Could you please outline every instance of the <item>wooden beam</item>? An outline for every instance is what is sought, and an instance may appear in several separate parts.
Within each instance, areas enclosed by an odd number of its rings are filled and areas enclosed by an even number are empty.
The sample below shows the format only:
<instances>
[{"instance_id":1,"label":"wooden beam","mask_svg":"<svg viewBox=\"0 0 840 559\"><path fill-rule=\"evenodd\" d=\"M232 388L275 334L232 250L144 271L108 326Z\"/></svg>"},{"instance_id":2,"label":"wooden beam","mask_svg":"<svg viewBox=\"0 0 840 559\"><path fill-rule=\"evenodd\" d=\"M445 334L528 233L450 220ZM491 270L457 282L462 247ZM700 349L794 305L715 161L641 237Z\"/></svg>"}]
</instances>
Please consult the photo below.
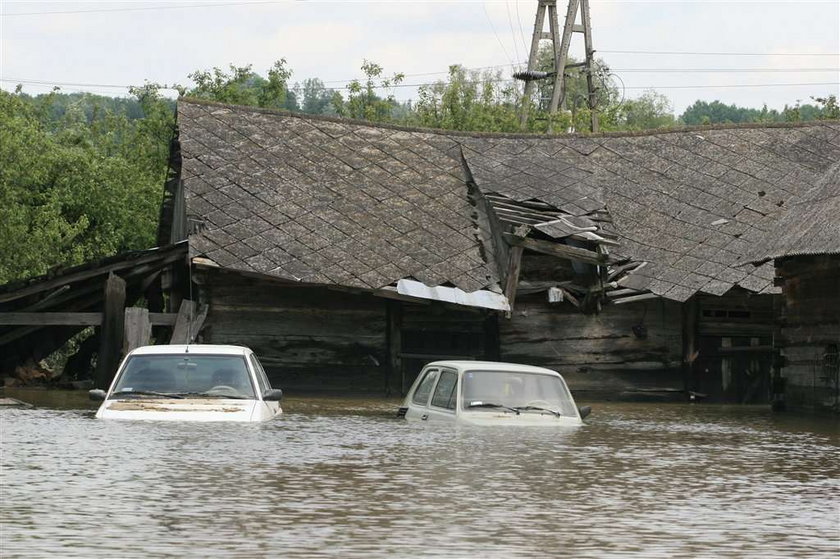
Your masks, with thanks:
<instances>
[{"instance_id":1,"label":"wooden beam","mask_svg":"<svg viewBox=\"0 0 840 559\"><path fill-rule=\"evenodd\" d=\"M507 232L505 236L512 245L516 247L520 247L545 254L596 265L602 265L608 263L609 259L608 255L602 255L594 251L557 243L524 237L518 237Z\"/></svg>"},{"instance_id":2,"label":"wooden beam","mask_svg":"<svg viewBox=\"0 0 840 559\"><path fill-rule=\"evenodd\" d=\"M95 380L95 388L107 389L119 364L122 349L124 330L124 317L126 293L126 282L112 272L106 281L104 294L105 304L101 328L100 343Z\"/></svg>"},{"instance_id":3,"label":"wooden beam","mask_svg":"<svg viewBox=\"0 0 840 559\"><path fill-rule=\"evenodd\" d=\"M18 326L22 325L35 326L99 326L102 322L102 312L0 312L0 325L7 326ZM149 320L152 325L174 325L178 314L172 313L149 313Z\"/></svg>"},{"instance_id":4,"label":"wooden beam","mask_svg":"<svg viewBox=\"0 0 840 559\"><path fill-rule=\"evenodd\" d=\"M165 254L168 249L162 249L134 258L124 260L93 269L88 269L65 275L59 275L52 279L46 279L42 281L36 281L28 287L0 294L0 303L18 299L37 293L57 288L77 281L86 280L102 275L109 274L126 269L132 270L149 263L156 262L157 267L163 267L183 257L186 252L186 243L171 249L171 254Z\"/></svg>"},{"instance_id":5,"label":"wooden beam","mask_svg":"<svg viewBox=\"0 0 840 559\"><path fill-rule=\"evenodd\" d=\"M505 295L508 300L510 310L508 314L513 311L521 267L521 262L523 251L523 247L519 246L515 246L509 253L509 258L506 279Z\"/></svg>"},{"instance_id":6,"label":"wooden beam","mask_svg":"<svg viewBox=\"0 0 840 559\"><path fill-rule=\"evenodd\" d=\"M208 310L207 304L199 309L194 301L186 299L181 302L181 304L169 344L187 344L193 342L203 326Z\"/></svg>"},{"instance_id":7,"label":"wooden beam","mask_svg":"<svg viewBox=\"0 0 840 559\"><path fill-rule=\"evenodd\" d=\"M659 295L652 293L647 293L628 297L620 298L612 300L612 304L622 304L626 303L635 302L659 298Z\"/></svg>"},{"instance_id":8,"label":"wooden beam","mask_svg":"<svg viewBox=\"0 0 840 559\"><path fill-rule=\"evenodd\" d=\"M626 295L630 295L639 294L640 292L635 289L625 288L623 289L619 289L608 291L606 293L607 298L622 297Z\"/></svg>"},{"instance_id":9,"label":"wooden beam","mask_svg":"<svg viewBox=\"0 0 840 559\"><path fill-rule=\"evenodd\" d=\"M0 314L0 325L20 325L47 326L66 325L97 326L102 323L102 313L98 312L4 312Z\"/></svg>"}]
</instances>

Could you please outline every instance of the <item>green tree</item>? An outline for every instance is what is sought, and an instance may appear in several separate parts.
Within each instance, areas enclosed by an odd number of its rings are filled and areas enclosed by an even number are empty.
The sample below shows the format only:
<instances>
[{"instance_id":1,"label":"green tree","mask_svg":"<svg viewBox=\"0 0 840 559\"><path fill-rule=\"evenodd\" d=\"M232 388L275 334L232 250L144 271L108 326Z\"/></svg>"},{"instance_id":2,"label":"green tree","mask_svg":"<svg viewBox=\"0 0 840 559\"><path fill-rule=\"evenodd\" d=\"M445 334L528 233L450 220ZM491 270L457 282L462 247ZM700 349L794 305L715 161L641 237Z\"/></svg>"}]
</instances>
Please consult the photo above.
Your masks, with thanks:
<instances>
[{"instance_id":1,"label":"green tree","mask_svg":"<svg viewBox=\"0 0 840 559\"><path fill-rule=\"evenodd\" d=\"M298 100L298 109L303 112L309 114L335 114L332 102L334 91L325 87L323 82L317 78L309 78L304 80L302 84L294 84L293 92Z\"/></svg>"},{"instance_id":2,"label":"green tree","mask_svg":"<svg viewBox=\"0 0 840 559\"><path fill-rule=\"evenodd\" d=\"M673 126L676 121L672 111L669 99L664 95L649 89L638 98L626 100L621 104L612 109L613 113L611 126L603 128L610 128L624 130L645 130L663 128Z\"/></svg>"},{"instance_id":3,"label":"green tree","mask_svg":"<svg viewBox=\"0 0 840 559\"><path fill-rule=\"evenodd\" d=\"M0 283L44 273L51 267L73 265L126 250L153 247L165 166L149 163L160 160L160 154L151 146L157 142L125 115L103 110L90 123L83 106L70 104L58 121L49 120L50 101L35 103L21 95L0 91Z\"/></svg>"},{"instance_id":4,"label":"green tree","mask_svg":"<svg viewBox=\"0 0 840 559\"><path fill-rule=\"evenodd\" d=\"M292 73L286 66L286 59L282 58L274 63L267 73L267 79L252 71L252 64L240 67L229 64L229 73L215 67L211 70L198 70L187 76L197 85L185 92L187 96L231 104L295 110L297 106L289 92L287 82Z\"/></svg>"},{"instance_id":5,"label":"green tree","mask_svg":"<svg viewBox=\"0 0 840 559\"><path fill-rule=\"evenodd\" d=\"M449 68L449 79L420 87L418 100L414 105L409 119L411 123L425 127L461 130L503 132L515 132L520 130L519 117L519 93L511 83L502 80L500 72L483 72L466 70L461 65L454 65Z\"/></svg>"},{"instance_id":6,"label":"green tree","mask_svg":"<svg viewBox=\"0 0 840 559\"><path fill-rule=\"evenodd\" d=\"M364 82L353 80L347 86L347 99L340 92L334 92L332 99L333 107L338 115L351 118L373 121L393 121L395 111L399 106L392 90L404 80L404 74L398 72L389 77L383 77L384 69L378 64L365 60L361 67L365 75ZM380 96L377 92L380 88L386 92L385 96Z\"/></svg>"}]
</instances>

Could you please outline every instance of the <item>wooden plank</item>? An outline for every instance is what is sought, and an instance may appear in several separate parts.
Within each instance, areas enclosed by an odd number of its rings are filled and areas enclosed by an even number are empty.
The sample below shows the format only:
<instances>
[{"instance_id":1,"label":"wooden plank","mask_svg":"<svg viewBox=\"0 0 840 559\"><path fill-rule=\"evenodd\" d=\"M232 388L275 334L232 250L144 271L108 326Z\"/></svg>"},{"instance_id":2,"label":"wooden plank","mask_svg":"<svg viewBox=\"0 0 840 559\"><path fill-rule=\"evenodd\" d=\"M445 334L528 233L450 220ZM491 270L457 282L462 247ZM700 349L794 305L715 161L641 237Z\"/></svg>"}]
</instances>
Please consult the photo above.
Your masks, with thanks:
<instances>
[{"instance_id":1,"label":"wooden plank","mask_svg":"<svg viewBox=\"0 0 840 559\"><path fill-rule=\"evenodd\" d=\"M639 291L635 289L626 288L622 289L613 290L605 292L608 298L621 297L628 295L639 294Z\"/></svg>"},{"instance_id":2,"label":"wooden plank","mask_svg":"<svg viewBox=\"0 0 840 559\"><path fill-rule=\"evenodd\" d=\"M567 259L574 260L596 265L602 265L608 263L609 259L608 255L602 255L594 251L548 241L529 238L518 237L512 234L506 233L505 236L513 246L525 248L533 251L551 255Z\"/></svg>"},{"instance_id":3,"label":"wooden plank","mask_svg":"<svg viewBox=\"0 0 840 559\"><path fill-rule=\"evenodd\" d=\"M773 324L766 324L723 322L700 322L699 327L699 335L723 336L725 335L732 336L771 335L775 328Z\"/></svg>"},{"instance_id":4,"label":"wooden plank","mask_svg":"<svg viewBox=\"0 0 840 559\"><path fill-rule=\"evenodd\" d=\"M154 326L162 325L169 326L174 326L177 318L177 313L158 313L150 312L149 317L150 323Z\"/></svg>"},{"instance_id":5,"label":"wooden plank","mask_svg":"<svg viewBox=\"0 0 840 559\"><path fill-rule=\"evenodd\" d=\"M646 293L639 295L633 296L615 299L611 301L614 304L622 304L646 300L656 299L660 296L653 293Z\"/></svg>"},{"instance_id":6,"label":"wooden plank","mask_svg":"<svg viewBox=\"0 0 840 559\"><path fill-rule=\"evenodd\" d=\"M101 328L100 343L95 380L95 388L107 389L117 369L121 355L123 341L125 298L126 300L126 283L123 279L111 272L106 280L104 298L105 303Z\"/></svg>"},{"instance_id":7,"label":"wooden plank","mask_svg":"<svg viewBox=\"0 0 840 559\"><path fill-rule=\"evenodd\" d=\"M24 325L43 326L66 325L97 326L102 323L102 313L98 312L4 312L0 314L0 325Z\"/></svg>"},{"instance_id":8,"label":"wooden plank","mask_svg":"<svg viewBox=\"0 0 840 559\"><path fill-rule=\"evenodd\" d=\"M124 339L123 350L126 354L136 348L143 346L148 345L151 337L152 326L149 317L148 309L136 307L130 307L125 309L124 330Z\"/></svg>"},{"instance_id":9,"label":"wooden plank","mask_svg":"<svg viewBox=\"0 0 840 559\"><path fill-rule=\"evenodd\" d=\"M181 306L174 322L173 331L169 344L184 344L193 343L204 324L208 311L208 306L204 305L197 308L195 302L186 299L181 301Z\"/></svg>"},{"instance_id":10,"label":"wooden plank","mask_svg":"<svg viewBox=\"0 0 840 559\"><path fill-rule=\"evenodd\" d=\"M521 269L521 261L524 248L520 246L516 246L510 251L506 279L505 295L508 301L511 311L513 310L515 301L518 282Z\"/></svg>"},{"instance_id":11,"label":"wooden plank","mask_svg":"<svg viewBox=\"0 0 840 559\"><path fill-rule=\"evenodd\" d=\"M7 326L27 325L34 326L99 326L102 322L102 312L2 312L0 316L0 325ZM149 313L149 319L152 325L174 325L178 314L172 313Z\"/></svg>"}]
</instances>

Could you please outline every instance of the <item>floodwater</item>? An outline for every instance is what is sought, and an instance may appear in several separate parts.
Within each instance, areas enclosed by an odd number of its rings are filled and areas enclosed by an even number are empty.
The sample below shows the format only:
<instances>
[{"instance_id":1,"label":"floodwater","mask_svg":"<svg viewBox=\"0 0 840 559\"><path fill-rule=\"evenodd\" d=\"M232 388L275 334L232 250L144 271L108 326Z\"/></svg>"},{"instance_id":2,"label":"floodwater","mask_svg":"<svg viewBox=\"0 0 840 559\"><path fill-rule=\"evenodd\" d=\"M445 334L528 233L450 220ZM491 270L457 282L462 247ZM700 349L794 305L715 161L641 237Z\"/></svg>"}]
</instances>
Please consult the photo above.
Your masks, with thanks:
<instances>
[{"instance_id":1,"label":"floodwater","mask_svg":"<svg viewBox=\"0 0 840 559\"><path fill-rule=\"evenodd\" d=\"M399 401L378 399L289 398L282 419L260 425L96 421L83 394L7 391L5 395L37 403L36 409L0 409L0 556L9 557L449 557L836 557L840 547L840 437L836 421L771 414L766 408L703 405L596 403L586 426L569 430L461 428L406 423L393 417Z\"/></svg>"}]
</instances>

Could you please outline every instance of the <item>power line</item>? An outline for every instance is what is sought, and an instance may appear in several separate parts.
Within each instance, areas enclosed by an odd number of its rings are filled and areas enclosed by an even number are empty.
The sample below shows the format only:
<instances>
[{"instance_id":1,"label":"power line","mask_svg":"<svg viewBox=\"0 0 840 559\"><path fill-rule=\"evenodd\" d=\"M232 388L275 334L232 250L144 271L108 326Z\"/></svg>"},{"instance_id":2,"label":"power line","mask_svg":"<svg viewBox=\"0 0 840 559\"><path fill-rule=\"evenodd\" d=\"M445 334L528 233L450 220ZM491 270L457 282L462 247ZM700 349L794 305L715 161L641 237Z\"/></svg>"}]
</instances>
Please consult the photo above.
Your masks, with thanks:
<instances>
[{"instance_id":1,"label":"power line","mask_svg":"<svg viewBox=\"0 0 840 559\"><path fill-rule=\"evenodd\" d=\"M766 87L781 87L804 86L835 86L840 85L840 82L819 82L817 83L786 83L764 84L738 84L716 85L684 85L664 86L660 85L652 86L642 86L626 87L626 89L640 90L645 89L703 89L708 88L712 89L727 88L743 88Z\"/></svg>"},{"instance_id":2,"label":"power line","mask_svg":"<svg viewBox=\"0 0 840 559\"><path fill-rule=\"evenodd\" d=\"M225 3L205 4L183 4L171 6L143 6L112 8L101 8L82 10L65 10L3 13L0 16L5 17L45 15L61 15L91 13L123 12L185 9L242 6L285 3L285 2L274 0L262 0L260 1L249 1Z\"/></svg>"},{"instance_id":3,"label":"power line","mask_svg":"<svg viewBox=\"0 0 840 559\"><path fill-rule=\"evenodd\" d=\"M508 53L495 28L487 10L486 2L482 2L483 10L493 33L502 49L506 57L513 66L513 59L512 59Z\"/></svg>"},{"instance_id":4,"label":"power line","mask_svg":"<svg viewBox=\"0 0 840 559\"><path fill-rule=\"evenodd\" d=\"M505 4L508 21L514 47L515 59L519 59L520 58L518 50L518 47L516 35L514 29L512 17L510 9L510 5L508 0L505 0Z\"/></svg>"},{"instance_id":5,"label":"power line","mask_svg":"<svg viewBox=\"0 0 840 559\"><path fill-rule=\"evenodd\" d=\"M624 69L618 68L610 68L612 72L645 73L778 73L782 72L786 73L819 72L836 72L840 71L840 67L832 68L628 68Z\"/></svg>"},{"instance_id":6,"label":"power line","mask_svg":"<svg viewBox=\"0 0 840 559\"><path fill-rule=\"evenodd\" d=\"M656 89L700 89L774 87L817 86L840 85L840 82L809 82L807 83L771 83L749 84L728 84L714 85L710 84L690 85L655 85L627 87L624 89L633 90ZM5 82L37 85L56 86L94 87L127 89L132 86L125 85L84 83L57 82L42 80L30 80L10 78L0 78L0 81ZM373 89L412 88L435 85L427 82L427 83L398 84L389 86L373 85ZM515 80L508 78L501 78L488 80L492 82L514 82ZM466 80L466 83L484 83L485 80ZM350 86L341 86L329 89L348 89ZM173 89L163 87L160 89Z\"/></svg>"},{"instance_id":7,"label":"power line","mask_svg":"<svg viewBox=\"0 0 840 559\"><path fill-rule=\"evenodd\" d=\"M619 54L665 55L687 55L742 56L836 56L840 56L840 53L775 53L765 52L761 53L757 52L699 52L677 51L653 51L631 50L608 50L600 49L596 52L602 53Z\"/></svg>"}]
</instances>

